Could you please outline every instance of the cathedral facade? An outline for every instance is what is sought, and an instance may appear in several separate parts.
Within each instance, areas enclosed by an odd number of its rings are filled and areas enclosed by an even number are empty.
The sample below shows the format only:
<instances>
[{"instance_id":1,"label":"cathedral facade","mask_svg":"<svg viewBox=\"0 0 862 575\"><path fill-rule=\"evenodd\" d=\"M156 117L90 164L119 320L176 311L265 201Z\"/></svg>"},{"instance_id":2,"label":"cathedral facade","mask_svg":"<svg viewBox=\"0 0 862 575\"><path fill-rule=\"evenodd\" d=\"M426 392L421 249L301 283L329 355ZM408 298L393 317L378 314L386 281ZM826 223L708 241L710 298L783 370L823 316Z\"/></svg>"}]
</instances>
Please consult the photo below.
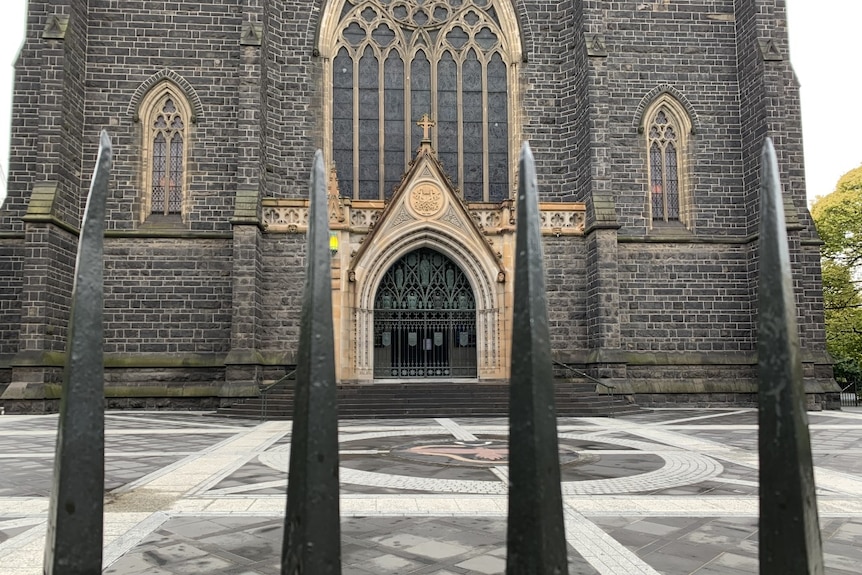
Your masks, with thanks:
<instances>
[{"instance_id":1,"label":"cathedral facade","mask_svg":"<svg viewBox=\"0 0 862 575\"><path fill-rule=\"evenodd\" d=\"M8 196L0 211L0 397L9 409L53 409L60 389L78 232L101 128L112 136L114 152L105 241L105 390L113 406L213 406L250 396L295 365L304 274L308 181L313 151L322 148L328 169L337 378L344 384L446 380L470 385L506 380L519 335L511 332L518 149L528 140L537 159L552 350L556 361L600 378L645 405L748 404L756 398L757 240L760 148L768 135L776 142L784 191L806 386L811 402L820 403L835 386L825 344L818 239L806 206L798 88L789 55L784 0L301 0L239 0L194 2L30 0L27 37L16 64Z\"/></svg>"}]
</instances>

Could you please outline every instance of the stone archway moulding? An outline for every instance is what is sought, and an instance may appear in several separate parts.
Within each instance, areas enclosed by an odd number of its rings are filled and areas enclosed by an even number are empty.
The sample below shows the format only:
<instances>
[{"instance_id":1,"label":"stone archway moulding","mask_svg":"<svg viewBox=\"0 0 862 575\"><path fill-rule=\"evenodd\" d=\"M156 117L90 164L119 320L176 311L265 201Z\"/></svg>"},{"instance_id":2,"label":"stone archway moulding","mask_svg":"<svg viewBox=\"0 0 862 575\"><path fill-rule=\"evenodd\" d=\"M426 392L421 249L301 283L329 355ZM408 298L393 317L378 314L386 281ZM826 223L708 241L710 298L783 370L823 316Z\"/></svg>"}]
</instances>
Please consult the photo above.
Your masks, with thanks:
<instances>
[{"instance_id":1,"label":"stone archway moulding","mask_svg":"<svg viewBox=\"0 0 862 575\"><path fill-rule=\"evenodd\" d=\"M496 281L499 271L497 263L489 260L487 247L480 245L472 238L441 228L431 227L425 222L416 222L385 238L384 247L379 250L367 250L364 258L353 266L355 277L354 287L356 299L352 317L354 341L354 376L359 381L373 380L373 352L374 300L382 278L392 265L411 251L424 247L439 251L459 266L469 281L476 301L477 363L479 379L499 379L504 377L504 319L506 315L504 290L507 286Z\"/></svg>"}]
</instances>

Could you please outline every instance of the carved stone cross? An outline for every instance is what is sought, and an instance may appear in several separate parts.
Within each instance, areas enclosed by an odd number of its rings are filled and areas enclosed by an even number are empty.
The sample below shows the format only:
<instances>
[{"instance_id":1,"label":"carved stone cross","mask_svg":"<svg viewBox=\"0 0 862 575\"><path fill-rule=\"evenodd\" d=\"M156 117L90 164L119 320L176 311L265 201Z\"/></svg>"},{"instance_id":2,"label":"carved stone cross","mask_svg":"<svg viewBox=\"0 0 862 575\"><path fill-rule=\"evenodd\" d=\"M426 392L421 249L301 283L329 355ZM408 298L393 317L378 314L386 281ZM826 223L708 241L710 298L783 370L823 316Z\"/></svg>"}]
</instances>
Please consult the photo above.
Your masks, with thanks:
<instances>
[{"instance_id":1,"label":"carved stone cross","mask_svg":"<svg viewBox=\"0 0 862 575\"><path fill-rule=\"evenodd\" d=\"M417 123L417 125L423 128L423 142L430 142L430 129L436 125L434 121L427 114L423 114L422 118Z\"/></svg>"}]
</instances>

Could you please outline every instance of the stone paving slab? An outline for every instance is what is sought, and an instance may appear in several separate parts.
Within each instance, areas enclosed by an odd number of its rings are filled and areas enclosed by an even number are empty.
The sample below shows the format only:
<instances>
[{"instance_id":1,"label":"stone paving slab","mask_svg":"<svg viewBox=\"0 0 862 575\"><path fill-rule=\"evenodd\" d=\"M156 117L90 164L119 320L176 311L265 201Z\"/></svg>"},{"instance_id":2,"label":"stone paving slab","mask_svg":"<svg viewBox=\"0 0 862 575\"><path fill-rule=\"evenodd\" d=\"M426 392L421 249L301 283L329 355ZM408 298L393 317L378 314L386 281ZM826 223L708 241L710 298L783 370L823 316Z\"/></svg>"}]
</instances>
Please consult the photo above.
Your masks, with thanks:
<instances>
[{"instance_id":1,"label":"stone paving slab","mask_svg":"<svg viewBox=\"0 0 862 575\"><path fill-rule=\"evenodd\" d=\"M571 572L591 575L730 574L757 572L757 498L756 411L748 409L662 409L616 418L564 418L559 421L564 501ZM155 575L189 573L244 575L278 573L289 453L290 423L218 419L197 413L109 412L106 417L106 463L105 572ZM506 418L341 421L342 539L344 574L427 574L502 573L505 565L506 477ZM35 575L41 571L57 416L4 416L0 418L0 574ZM827 574L858 573L862 541L862 412L809 413Z\"/></svg>"},{"instance_id":2,"label":"stone paving slab","mask_svg":"<svg viewBox=\"0 0 862 575\"><path fill-rule=\"evenodd\" d=\"M501 573L505 567L505 519L481 517L410 518L406 517L345 518L342 524L343 574L348 575L413 573L420 574L436 574ZM193 573L245 573L278 574L284 520L280 517L232 517L184 516L167 521L103 572L114 575L141 575ZM580 556L574 555L570 559L569 574L591 575L599 573Z\"/></svg>"},{"instance_id":3,"label":"stone paving slab","mask_svg":"<svg viewBox=\"0 0 862 575\"><path fill-rule=\"evenodd\" d=\"M592 517L591 519L607 533L659 572L668 575L680 575L692 573L758 573L757 517L656 517ZM827 572L836 575L847 575L859 573L858 565L862 558L862 518L842 518L821 520L824 554L827 558Z\"/></svg>"}]
</instances>

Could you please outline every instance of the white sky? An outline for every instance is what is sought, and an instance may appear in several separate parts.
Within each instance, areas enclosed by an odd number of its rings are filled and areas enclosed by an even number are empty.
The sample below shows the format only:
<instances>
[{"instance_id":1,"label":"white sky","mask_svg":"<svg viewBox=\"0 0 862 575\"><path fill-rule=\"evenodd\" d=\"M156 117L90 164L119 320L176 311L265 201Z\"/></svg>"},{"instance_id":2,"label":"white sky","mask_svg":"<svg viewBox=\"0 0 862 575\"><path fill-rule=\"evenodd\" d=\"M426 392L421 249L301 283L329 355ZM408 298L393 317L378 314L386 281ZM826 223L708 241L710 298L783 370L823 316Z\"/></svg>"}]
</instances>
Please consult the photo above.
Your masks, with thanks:
<instances>
[{"instance_id":1,"label":"white sky","mask_svg":"<svg viewBox=\"0 0 862 575\"><path fill-rule=\"evenodd\" d=\"M809 199L831 192L840 176L862 163L862 76L858 68L862 63L862 42L859 37L862 20L862 3L858 0L787 0L790 27L791 59L801 84L807 189ZM23 40L26 0L0 0L0 166L4 175L0 180L0 202L5 195L5 175L8 171L9 122L14 60ZM673 0L681 3L689 0Z\"/></svg>"}]
</instances>

